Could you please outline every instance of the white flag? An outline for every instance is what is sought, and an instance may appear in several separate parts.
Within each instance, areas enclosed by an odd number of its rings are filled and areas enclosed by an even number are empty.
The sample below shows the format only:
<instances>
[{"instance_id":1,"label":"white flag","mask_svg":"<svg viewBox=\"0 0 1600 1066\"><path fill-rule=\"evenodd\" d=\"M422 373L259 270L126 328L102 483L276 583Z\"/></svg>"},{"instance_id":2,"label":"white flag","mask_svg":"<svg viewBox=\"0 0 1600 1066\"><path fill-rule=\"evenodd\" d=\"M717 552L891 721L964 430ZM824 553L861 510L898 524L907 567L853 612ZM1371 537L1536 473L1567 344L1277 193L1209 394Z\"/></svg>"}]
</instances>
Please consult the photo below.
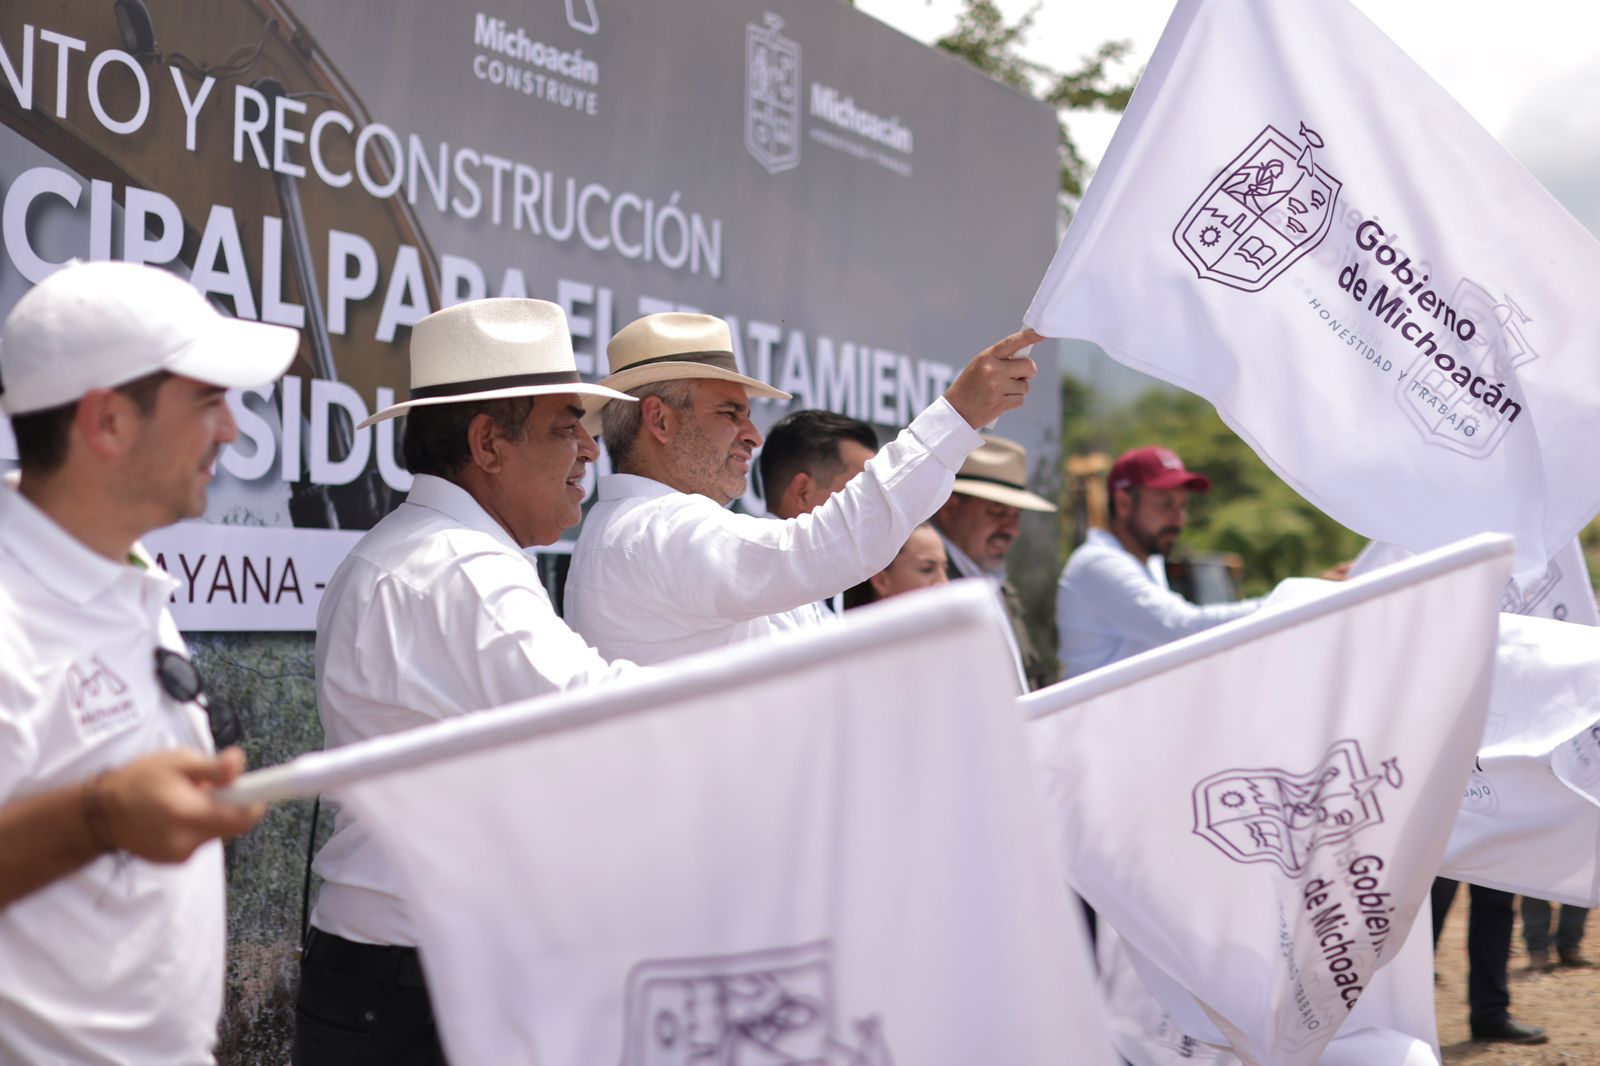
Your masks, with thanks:
<instances>
[{"instance_id":1,"label":"white flag","mask_svg":"<svg viewBox=\"0 0 1600 1066\"><path fill-rule=\"evenodd\" d=\"M1425 904L1397 956L1379 971L1318 1061L1318 1066L1440 1066L1433 988L1433 947L1428 908ZM1205 1024L1194 1026L1205 1038L1185 1032L1176 1017L1146 988L1125 941L1104 921L1099 923L1096 951L1107 1019L1115 1048L1134 1066L1239 1066L1240 1059L1220 1045L1226 1041L1204 1017L1202 1009L1169 978L1164 978L1163 997L1181 997L1179 1009L1187 1019L1196 1017ZM1145 973L1151 964L1140 960Z\"/></svg>"},{"instance_id":2,"label":"white flag","mask_svg":"<svg viewBox=\"0 0 1600 1066\"><path fill-rule=\"evenodd\" d=\"M1120 362L1198 393L1291 485L1338 521L1369 536L1420 552L1484 530L1514 533L1519 581L1536 581L1551 556L1600 510L1600 422L1600 324L1592 305L1600 283L1600 245L1449 96L1349 3L1335 0L1180 0L1025 320L1047 336L1092 339Z\"/></svg>"},{"instance_id":3,"label":"white flag","mask_svg":"<svg viewBox=\"0 0 1600 1066\"><path fill-rule=\"evenodd\" d=\"M1393 960L1429 893L1486 715L1499 596L1509 573L1511 545L1504 537L1481 537L1350 582L1321 599L1259 613L1022 699L1035 717L1029 733L1070 882L1138 952L1203 1007L1206 1017L1244 1063L1304 1066L1315 1063L1383 964Z\"/></svg>"},{"instance_id":4,"label":"white flag","mask_svg":"<svg viewBox=\"0 0 1600 1066\"><path fill-rule=\"evenodd\" d=\"M342 793L398 864L420 932L420 952L452 1062L685 1066L689 1063L952 1066L1110 1062L1078 914L1054 861L1014 699L1009 653L991 590L977 582L907 597L790 641L750 643L674 664L658 676L442 724L440 734L506 728L507 722L583 707L594 723L352 784Z\"/></svg>"},{"instance_id":5,"label":"white flag","mask_svg":"<svg viewBox=\"0 0 1600 1066\"><path fill-rule=\"evenodd\" d=\"M1600 906L1600 703L1600 632L1595 627L1502 614L1492 700L1480 750L1471 768L1457 822L1440 873L1453 879L1589 908Z\"/></svg>"},{"instance_id":6,"label":"white flag","mask_svg":"<svg viewBox=\"0 0 1600 1066\"><path fill-rule=\"evenodd\" d=\"M1600 645L1600 622L1581 545L1575 539L1551 560L1545 573L1529 585L1507 584L1501 601L1502 617L1489 715L1441 870L1442 875L1507 891L1591 907L1600 906L1600 789ZM1373 542L1359 555L1351 573L1375 572L1410 556L1395 545ZM1273 596L1325 593L1310 582L1290 582Z\"/></svg>"},{"instance_id":7,"label":"white flag","mask_svg":"<svg viewBox=\"0 0 1600 1066\"><path fill-rule=\"evenodd\" d=\"M1542 574L1526 583L1509 582L1502 596L1501 610L1508 613L1600 627L1600 616L1581 543L1576 537L1552 557ZM1411 557L1413 553L1396 545L1374 541L1366 546L1353 562L1349 576L1359 576Z\"/></svg>"}]
</instances>

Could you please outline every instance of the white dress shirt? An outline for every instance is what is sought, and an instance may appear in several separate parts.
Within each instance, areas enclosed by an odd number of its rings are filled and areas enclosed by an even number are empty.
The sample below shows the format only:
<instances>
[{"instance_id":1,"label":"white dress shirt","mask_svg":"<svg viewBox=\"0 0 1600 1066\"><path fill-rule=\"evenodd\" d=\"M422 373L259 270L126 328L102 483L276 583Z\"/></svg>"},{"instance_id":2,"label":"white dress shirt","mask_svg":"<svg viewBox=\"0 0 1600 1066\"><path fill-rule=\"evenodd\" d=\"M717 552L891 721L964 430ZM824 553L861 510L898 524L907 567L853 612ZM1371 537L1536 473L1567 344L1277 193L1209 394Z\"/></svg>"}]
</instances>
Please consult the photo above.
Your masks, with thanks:
<instances>
[{"instance_id":1,"label":"white dress shirt","mask_svg":"<svg viewBox=\"0 0 1600 1066\"><path fill-rule=\"evenodd\" d=\"M533 561L464 489L442 478L418 475L406 500L359 541L328 583L319 610L315 656L319 706L328 748L476 711L603 681L633 668L628 662L608 663L557 617ZM334 833L318 855L314 867L325 880L312 919L317 928L360 943L415 946L416 934L393 872L356 818L340 809Z\"/></svg>"},{"instance_id":2,"label":"white dress shirt","mask_svg":"<svg viewBox=\"0 0 1600 1066\"><path fill-rule=\"evenodd\" d=\"M566 591L566 614L573 627L603 654L649 664L782 631L786 621L772 618L847 589L888 566L918 523L928 518L948 497L961 462L983 442L981 437L942 396L868 462L863 472L809 514L783 520L733 513L704 495L683 493L645 477L618 473L600 481L599 494L576 543Z\"/></svg>"},{"instance_id":3,"label":"white dress shirt","mask_svg":"<svg viewBox=\"0 0 1600 1066\"><path fill-rule=\"evenodd\" d=\"M838 620L837 607L831 609L824 602L818 601L805 604L791 610L777 613L769 617L775 633L789 633L801 631L818 626L824 626ZM783 521L780 517L768 512L763 512L762 517L775 521Z\"/></svg>"},{"instance_id":4,"label":"white dress shirt","mask_svg":"<svg viewBox=\"0 0 1600 1066\"><path fill-rule=\"evenodd\" d=\"M1151 556L1147 565L1139 561L1107 530L1091 529L1084 544L1071 553L1058 585L1057 618L1063 676L1070 678L1257 611L1259 599L1198 607L1169 589L1162 556Z\"/></svg>"},{"instance_id":5,"label":"white dress shirt","mask_svg":"<svg viewBox=\"0 0 1600 1066\"><path fill-rule=\"evenodd\" d=\"M120 854L103 856L0 910L0 1062L188 1066L211 1062L223 992L225 917L222 845L212 840L181 864L157 864ZM209 753L213 750L205 714L196 704L174 702L161 688L154 672L157 646L183 653L185 648L166 606L178 583L159 570L138 545L126 562L114 562L89 549L11 487L0 487L0 804L79 784L99 773L154 752L184 747Z\"/></svg>"}]
</instances>

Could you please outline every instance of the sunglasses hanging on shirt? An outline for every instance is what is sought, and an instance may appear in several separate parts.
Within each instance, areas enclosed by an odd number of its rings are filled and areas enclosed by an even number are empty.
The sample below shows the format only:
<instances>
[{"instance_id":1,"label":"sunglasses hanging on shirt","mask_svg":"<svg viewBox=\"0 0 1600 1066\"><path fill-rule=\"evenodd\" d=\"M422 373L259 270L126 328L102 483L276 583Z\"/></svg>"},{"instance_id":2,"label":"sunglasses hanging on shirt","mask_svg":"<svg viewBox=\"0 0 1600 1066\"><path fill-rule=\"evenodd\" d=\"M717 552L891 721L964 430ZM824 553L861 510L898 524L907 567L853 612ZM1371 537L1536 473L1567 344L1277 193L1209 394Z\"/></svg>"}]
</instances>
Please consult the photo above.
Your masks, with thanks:
<instances>
[{"instance_id":1,"label":"sunglasses hanging on shirt","mask_svg":"<svg viewBox=\"0 0 1600 1066\"><path fill-rule=\"evenodd\" d=\"M196 703L205 711L215 748L219 751L242 742L242 729L236 715L227 705L213 703L207 698L199 671L187 657L168 648L158 647L155 652L155 667L157 679L167 696L179 703Z\"/></svg>"}]
</instances>

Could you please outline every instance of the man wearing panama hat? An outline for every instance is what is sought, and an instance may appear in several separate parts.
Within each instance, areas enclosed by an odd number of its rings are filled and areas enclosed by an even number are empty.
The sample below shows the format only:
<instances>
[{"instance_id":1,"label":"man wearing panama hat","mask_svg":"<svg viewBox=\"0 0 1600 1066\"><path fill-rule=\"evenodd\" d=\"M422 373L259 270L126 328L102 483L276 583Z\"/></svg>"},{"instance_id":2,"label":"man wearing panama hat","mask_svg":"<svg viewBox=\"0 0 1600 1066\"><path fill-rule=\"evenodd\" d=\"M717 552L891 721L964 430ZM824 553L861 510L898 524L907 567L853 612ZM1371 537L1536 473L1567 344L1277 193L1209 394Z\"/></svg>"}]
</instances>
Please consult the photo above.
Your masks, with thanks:
<instances>
[{"instance_id":1,"label":"man wearing panama hat","mask_svg":"<svg viewBox=\"0 0 1600 1066\"><path fill-rule=\"evenodd\" d=\"M1056 505L1026 489L1027 461L1025 449L1018 442L986 434L983 445L969 456L954 480L952 495L933 517L933 524L945 544L950 579L987 578L998 580L1001 599L1011 622L1014 648L1023 679L1031 690L1046 686L1057 678L1051 659L1038 651L1027 629L1020 595L1006 576L1005 557L1018 536L1021 511L1055 513Z\"/></svg>"},{"instance_id":2,"label":"man wearing panama hat","mask_svg":"<svg viewBox=\"0 0 1600 1066\"><path fill-rule=\"evenodd\" d=\"M624 327L607 346L610 376L602 383L639 399L638 404L609 403L602 412L604 437L617 473L603 479L575 548L566 594L567 618L602 654L649 664L779 631L772 617L838 593L886 567L912 530L945 500L962 460L983 441L975 428L1022 404L1036 367L1021 351L1039 339L1031 330L1011 335L974 358L941 397L867 464L862 473L809 514L785 520L735 514L725 507L743 492L751 456L762 439L749 417L750 396L788 399L787 394L738 372L727 323L706 314L665 313L647 316Z\"/></svg>"},{"instance_id":3,"label":"man wearing panama hat","mask_svg":"<svg viewBox=\"0 0 1600 1066\"><path fill-rule=\"evenodd\" d=\"M632 406L632 398L606 387L583 383L577 372L565 317L558 305L534 299L486 299L439 310L414 326L410 349L410 398L371 417L368 423L408 413L402 452L414 479L407 500L363 537L330 580L319 610L315 660L319 710L330 747L532 697L607 680L632 664L609 664L559 619L525 548L552 542L579 520L585 470L598 453L584 416L606 401ZM394 874L357 819L340 809L333 834L314 864L323 881L303 959L294 1053L296 1065L353 1062L444 1063L415 947L416 933Z\"/></svg>"}]
</instances>

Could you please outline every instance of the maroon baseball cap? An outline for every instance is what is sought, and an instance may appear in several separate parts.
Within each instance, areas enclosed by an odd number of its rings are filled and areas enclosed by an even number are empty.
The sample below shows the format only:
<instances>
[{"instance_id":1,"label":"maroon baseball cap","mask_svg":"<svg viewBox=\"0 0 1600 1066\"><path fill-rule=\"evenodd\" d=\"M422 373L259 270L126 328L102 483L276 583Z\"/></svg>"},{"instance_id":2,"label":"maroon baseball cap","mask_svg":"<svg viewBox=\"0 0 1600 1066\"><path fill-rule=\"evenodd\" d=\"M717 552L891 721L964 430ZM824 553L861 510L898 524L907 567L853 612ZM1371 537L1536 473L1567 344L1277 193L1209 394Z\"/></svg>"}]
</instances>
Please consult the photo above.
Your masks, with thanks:
<instances>
[{"instance_id":1,"label":"maroon baseball cap","mask_svg":"<svg viewBox=\"0 0 1600 1066\"><path fill-rule=\"evenodd\" d=\"M1111 490L1139 487L1157 489L1187 488L1200 492L1209 492L1210 482L1207 477L1187 470L1178 456L1169 449L1156 446L1147 446L1128 451L1116 460L1109 473L1108 483Z\"/></svg>"}]
</instances>

